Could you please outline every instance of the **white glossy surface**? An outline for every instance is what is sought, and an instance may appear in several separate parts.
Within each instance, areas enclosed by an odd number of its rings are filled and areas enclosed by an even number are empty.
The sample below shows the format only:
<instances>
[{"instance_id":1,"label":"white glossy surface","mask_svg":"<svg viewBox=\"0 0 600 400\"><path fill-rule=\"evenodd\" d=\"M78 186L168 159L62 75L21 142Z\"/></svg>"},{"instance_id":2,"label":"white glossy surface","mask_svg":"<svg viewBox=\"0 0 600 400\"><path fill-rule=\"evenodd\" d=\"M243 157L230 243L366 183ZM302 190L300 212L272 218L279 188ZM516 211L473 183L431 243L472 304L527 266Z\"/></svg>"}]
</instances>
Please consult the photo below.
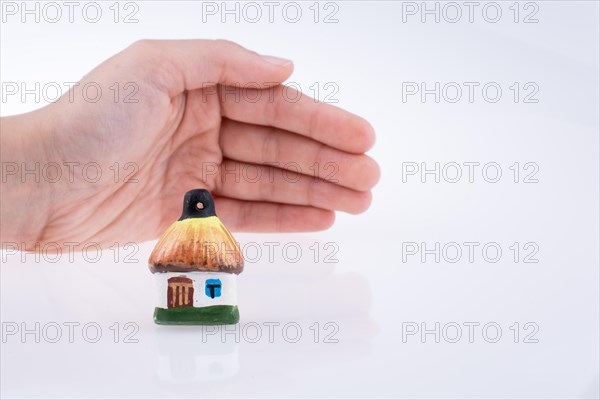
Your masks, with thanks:
<instances>
[{"instance_id":1,"label":"white glossy surface","mask_svg":"<svg viewBox=\"0 0 600 400\"><path fill-rule=\"evenodd\" d=\"M1 316L5 337L1 349L1 393L3 398L233 398L307 397L502 398L599 398L598 145L598 4L594 2L539 2L538 24L513 23L508 3L502 3L504 19L494 25L478 19L473 23L402 23L400 2L339 2L339 24L314 24L309 16L296 24L202 22L200 2L140 2L139 24L20 24L1 24L1 81L70 82L80 77L104 59L140 38L225 37L263 53L293 58L297 69L292 79L310 94L309 87L318 81L323 99L327 82L337 83L339 104L368 118L378 131L378 143L371 153L380 163L384 176L375 191L372 208L362 216L340 215L334 229L311 235L235 235L244 244L255 242L263 254L248 264L238 281L241 324L231 332L198 327L165 327L152 324L156 287L145 263L154 243L146 243L119 253L105 251L98 262L63 256L59 262L5 254L1 270ZM501 102L402 102L402 82L498 82L505 91ZM497 184L486 183L478 173L473 183L423 182L411 176L402 182L402 163L498 162L504 174ZM432 248L450 243L479 242L473 263L464 244L462 260L452 264L450 252L436 264L431 254L424 263L407 253L422 241ZM513 103L509 86L515 82L539 84L538 104ZM513 183L511 164L533 162L539 165L538 184ZM536 243L538 263L523 263L524 249L515 264L511 244ZM22 112L42 106L30 100L2 102L2 116ZM498 243L504 255L497 263L486 262L479 250L488 242ZM295 264L293 249L285 257L280 250L288 243L298 243L303 255ZM439 322L439 344L433 335L408 335L416 328L434 329ZM22 327L34 330L38 322L39 344L33 333L21 338ZM280 243L270 260L268 242ZM490 343L498 326L503 332L496 343ZM323 262L332 250L338 262ZM132 253L137 262L124 262L125 255ZM99 326L102 337L89 344ZM54 344L57 326L63 334ZM67 325L74 326L71 344ZM462 336L456 340L456 327L461 327ZM468 327L475 327L471 344ZM310 3L301 3L308 16ZM314 242L320 250L316 263ZM516 321L519 335L515 344Z\"/></svg>"}]
</instances>

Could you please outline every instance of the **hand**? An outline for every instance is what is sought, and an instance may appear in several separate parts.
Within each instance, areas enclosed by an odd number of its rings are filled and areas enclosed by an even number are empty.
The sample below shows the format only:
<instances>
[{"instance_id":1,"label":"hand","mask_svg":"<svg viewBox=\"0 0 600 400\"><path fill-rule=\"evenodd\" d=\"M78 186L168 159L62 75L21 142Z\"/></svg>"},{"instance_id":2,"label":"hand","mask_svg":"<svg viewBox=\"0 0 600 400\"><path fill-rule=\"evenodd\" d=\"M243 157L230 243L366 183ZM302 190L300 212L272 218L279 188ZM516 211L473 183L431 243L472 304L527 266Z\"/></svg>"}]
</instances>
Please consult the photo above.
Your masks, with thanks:
<instances>
[{"instance_id":1,"label":"hand","mask_svg":"<svg viewBox=\"0 0 600 400\"><path fill-rule=\"evenodd\" d=\"M62 166L61 177L55 182L29 183L22 173L10 175L2 190L2 240L24 240L29 248L33 242L95 241L104 246L155 238L180 216L183 194L191 188L208 188L215 197L217 214L232 231L305 231L325 229L333 223L335 209L357 214L367 209L371 200L370 190L380 177L377 164L364 154L374 143L374 130L364 119L304 96L292 103L295 93L280 84L292 74L293 65L290 61L261 56L228 41L190 40L186 41L140 41L101 64L55 103L29 114L2 119L2 161L30 165L35 162ZM102 96L97 96L96 87L102 89ZM46 175L56 172L49 166ZM98 170L103 174L95 183Z\"/></svg>"}]
</instances>

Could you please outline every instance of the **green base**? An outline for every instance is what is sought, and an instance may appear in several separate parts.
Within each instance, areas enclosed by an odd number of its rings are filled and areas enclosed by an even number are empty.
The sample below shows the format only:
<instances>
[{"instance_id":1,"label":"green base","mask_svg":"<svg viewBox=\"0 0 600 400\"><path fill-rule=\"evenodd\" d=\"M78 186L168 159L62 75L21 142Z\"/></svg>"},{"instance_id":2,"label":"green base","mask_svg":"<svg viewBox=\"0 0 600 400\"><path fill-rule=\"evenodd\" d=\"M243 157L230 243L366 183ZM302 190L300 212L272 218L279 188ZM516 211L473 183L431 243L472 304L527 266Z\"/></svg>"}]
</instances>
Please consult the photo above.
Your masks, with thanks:
<instances>
[{"instance_id":1,"label":"green base","mask_svg":"<svg viewBox=\"0 0 600 400\"><path fill-rule=\"evenodd\" d=\"M180 307L167 309L158 307L155 308L154 317L154 323L166 325L211 325L234 324L239 323L239 311L237 306L227 305L215 305L217 306L199 307Z\"/></svg>"}]
</instances>

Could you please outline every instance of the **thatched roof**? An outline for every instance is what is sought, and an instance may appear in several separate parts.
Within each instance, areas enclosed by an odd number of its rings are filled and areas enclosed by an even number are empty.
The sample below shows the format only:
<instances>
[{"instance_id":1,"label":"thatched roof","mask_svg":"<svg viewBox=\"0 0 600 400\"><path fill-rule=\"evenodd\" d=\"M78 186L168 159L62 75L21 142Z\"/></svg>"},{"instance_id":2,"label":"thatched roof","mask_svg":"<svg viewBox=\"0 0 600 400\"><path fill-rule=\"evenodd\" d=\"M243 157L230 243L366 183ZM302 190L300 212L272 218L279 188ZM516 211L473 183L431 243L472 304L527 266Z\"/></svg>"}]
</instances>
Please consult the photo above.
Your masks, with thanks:
<instances>
[{"instance_id":1,"label":"thatched roof","mask_svg":"<svg viewBox=\"0 0 600 400\"><path fill-rule=\"evenodd\" d=\"M195 271L239 273L243 271L244 262L242 254L238 244L230 233L215 214L213 199L209 192L205 190L194 190L187 193L184 200L184 210L181 218L170 226L167 230L159 239L149 259L149 266L152 273L163 272L188 272ZM204 209L196 209L196 203L203 203Z\"/></svg>"}]
</instances>

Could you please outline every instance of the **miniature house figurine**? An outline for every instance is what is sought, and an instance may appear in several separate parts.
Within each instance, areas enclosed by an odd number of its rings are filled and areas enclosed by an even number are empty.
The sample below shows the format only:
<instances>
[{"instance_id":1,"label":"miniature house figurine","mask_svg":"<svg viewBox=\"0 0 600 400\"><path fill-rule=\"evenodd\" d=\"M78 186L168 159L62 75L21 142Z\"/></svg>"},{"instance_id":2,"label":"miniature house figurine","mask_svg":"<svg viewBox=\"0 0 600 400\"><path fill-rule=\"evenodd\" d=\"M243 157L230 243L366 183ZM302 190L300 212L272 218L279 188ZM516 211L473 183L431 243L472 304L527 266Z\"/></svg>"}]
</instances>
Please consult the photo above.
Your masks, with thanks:
<instances>
[{"instance_id":1,"label":"miniature house figurine","mask_svg":"<svg viewBox=\"0 0 600 400\"><path fill-rule=\"evenodd\" d=\"M160 238L149 259L149 266L157 281L159 296L154 315L155 322L159 324L201 325L233 324L239 322L239 313L237 303L236 281L237 275L242 272L244 261L238 244L216 215L213 198L207 190L198 189L187 192L184 198L183 211L178 221L174 222Z\"/></svg>"}]
</instances>

